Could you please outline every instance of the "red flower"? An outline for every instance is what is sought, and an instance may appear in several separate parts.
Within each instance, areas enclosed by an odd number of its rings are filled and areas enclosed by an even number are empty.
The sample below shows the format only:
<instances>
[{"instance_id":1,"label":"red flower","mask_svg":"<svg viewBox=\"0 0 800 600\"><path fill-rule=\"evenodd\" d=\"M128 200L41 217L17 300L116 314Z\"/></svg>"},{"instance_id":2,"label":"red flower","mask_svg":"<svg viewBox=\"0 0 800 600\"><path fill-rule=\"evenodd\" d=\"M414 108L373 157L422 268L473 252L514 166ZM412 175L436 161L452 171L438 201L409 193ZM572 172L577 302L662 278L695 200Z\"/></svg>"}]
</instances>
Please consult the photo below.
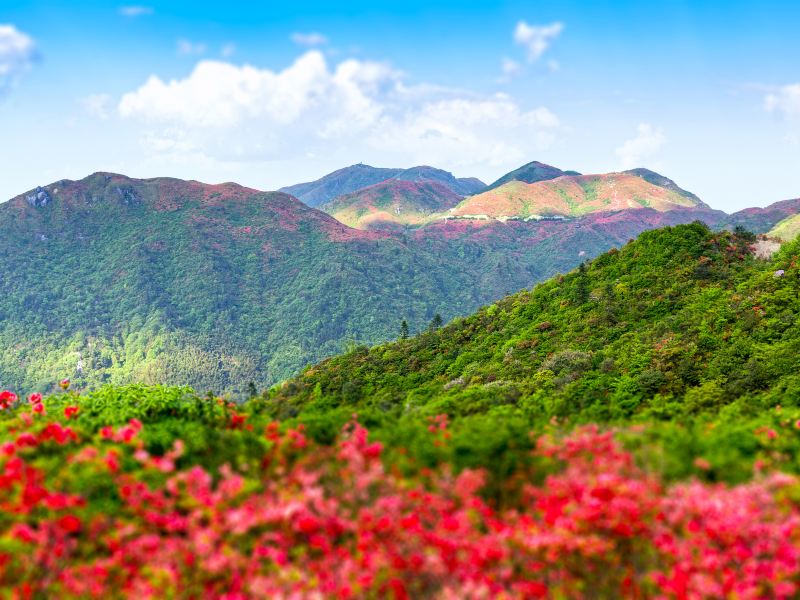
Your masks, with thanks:
<instances>
[{"instance_id":1,"label":"red flower","mask_svg":"<svg viewBox=\"0 0 800 600\"><path fill-rule=\"evenodd\" d=\"M79 531L81 527L81 522L79 518L73 515L69 514L62 517L58 520L58 525L65 533L70 534L75 533Z\"/></svg>"},{"instance_id":2,"label":"red flower","mask_svg":"<svg viewBox=\"0 0 800 600\"><path fill-rule=\"evenodd\" d=\"M70 419L78 414L79 410L79 406L66 406L64 409L64 414L67 419Z\"/></svg>"},{"instance_id":3,"label":"red flower","mask_svg":"<svg viewBox=\"0 0 800 600\"><path fill-rule=\"evenodd\" d=\"M64 379L59 382L59 386L64 390L67 390L70 386L70 380L68 379Z\"/></svg>"},{"instance_id":4,"label":"red flower","mask_svg":"<svg viewBox=\"0 0 800 600\"><path fill-rule=\"evenodd\" d=\"M33 405L34 405L38 404L42 402L42 394L38 393L34 393L29 396L29 403Z\"/></svg>"},{"instance_id":5,"label":"red flower","mask_svg":"<svg viewBox=\"0 0 800 600\"><path fill-rule=\"evenodd\" d=\"M12 392L6 390L1 392L0 393L0 409L6 409L10 407L14 403L17 401L17 395Z\"/></svg>"}]
</instances>

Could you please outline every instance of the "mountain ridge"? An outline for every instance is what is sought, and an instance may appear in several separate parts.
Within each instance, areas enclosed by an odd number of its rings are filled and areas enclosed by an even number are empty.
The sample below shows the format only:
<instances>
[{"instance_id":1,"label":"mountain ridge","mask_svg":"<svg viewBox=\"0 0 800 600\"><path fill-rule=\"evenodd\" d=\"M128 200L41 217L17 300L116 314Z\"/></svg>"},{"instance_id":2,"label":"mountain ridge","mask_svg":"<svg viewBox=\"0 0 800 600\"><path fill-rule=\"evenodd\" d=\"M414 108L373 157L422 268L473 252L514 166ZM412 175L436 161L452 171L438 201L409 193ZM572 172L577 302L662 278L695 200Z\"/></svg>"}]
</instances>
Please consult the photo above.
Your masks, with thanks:
<instances>
[{"instance_id":1,"label":"mountain ridge","mask_svg":"<svg viewBox=\"0 0 800 600\"><path fill-rule=\"evenodd\" d=\"M634 208L655 208L659 210L670 210L677 207L686 208L707 208L702 202L677 191L674 182L665 178L668 188L657 185L638 175L627 173L611 173L583 175L562 175L554 178L528 183L514 180L493 189L467 198L449 212L454 216L484 216L488 218L536 218L545 216L578 217L589 213Z\"/></svg>"},{"instance_id":2,"label":"mountain ridge","mask_svg":"<svg viewBox=\"0 0 800 600\"><path fill-rule=\"evenodd\" d=\"M279 190L293 195L310 206L315 208L340 196L352 193L364 188L393 179L418 182L425 180L435 181L447 187L455 193L465 196L485 187L484 183L475 177L457 178L447 171L424 165L405 169L385 168L378 168L360 163L331 172L316 180L284 187Z\"/></svg>"},{"instance_id":3,"label":"mountain ridge","mask_svg":"<svg viewBox=\"0 0 800 600\"><path fill-rule=\"evenodd\" d=\"M135 381L181 384L238 394L249 380L263 387L289 377L305 365L342 351L350 343L376 344L396 336L402 318L418 332L438 313L447 320L470 313L479 307L575 266L652 228L703 220L718 227L731 216L705 208L679 208L664 212L646 208L601 212L561 221L439 220L417 228L394 230L356 230L284 193L258 191L231 183L211 185L168 178L140 180L110 173L97 173L77 181L62 180L26 192L0 205L0 258L5 266L0 288L0 382L20 390L44 389L67 376L80 388ZM757 212L763 220L789 211L789 204Z\"/></svg>"}]
</instances>

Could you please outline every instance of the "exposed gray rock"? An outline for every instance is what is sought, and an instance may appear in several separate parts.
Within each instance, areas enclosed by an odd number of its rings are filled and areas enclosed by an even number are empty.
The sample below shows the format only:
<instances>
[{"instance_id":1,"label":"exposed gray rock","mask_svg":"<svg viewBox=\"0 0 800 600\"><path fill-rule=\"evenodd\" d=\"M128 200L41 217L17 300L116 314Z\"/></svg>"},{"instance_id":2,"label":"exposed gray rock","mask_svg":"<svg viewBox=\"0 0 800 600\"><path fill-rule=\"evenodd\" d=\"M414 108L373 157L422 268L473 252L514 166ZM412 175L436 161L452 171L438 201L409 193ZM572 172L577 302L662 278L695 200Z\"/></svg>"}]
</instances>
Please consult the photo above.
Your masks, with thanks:
<instances>
[{"instance_id":1,"label":"exposed gray rock","mask_svg":"<svg viewBox=\"0 0 800 600\"><path fill-rule=\"evenodd\" d=\"M116 190L120 197L120 198L125 205L133 204L139 201L139 199L135 191L132 187L124 187L120 186L116 188Z\"/></svg>"},{"instance_id":2,"label":"exposed gray rock","mask_svg":"<svg viewBox=\"0 0 800 600\"><path fill-rule=\"evenodd\" d=\"M27 195L25 199L29 205L36 208L45 206L52 201L52 197L50 195L46 190L41 187L37 187L31 194Z\"/></svg>"}]
</instances>

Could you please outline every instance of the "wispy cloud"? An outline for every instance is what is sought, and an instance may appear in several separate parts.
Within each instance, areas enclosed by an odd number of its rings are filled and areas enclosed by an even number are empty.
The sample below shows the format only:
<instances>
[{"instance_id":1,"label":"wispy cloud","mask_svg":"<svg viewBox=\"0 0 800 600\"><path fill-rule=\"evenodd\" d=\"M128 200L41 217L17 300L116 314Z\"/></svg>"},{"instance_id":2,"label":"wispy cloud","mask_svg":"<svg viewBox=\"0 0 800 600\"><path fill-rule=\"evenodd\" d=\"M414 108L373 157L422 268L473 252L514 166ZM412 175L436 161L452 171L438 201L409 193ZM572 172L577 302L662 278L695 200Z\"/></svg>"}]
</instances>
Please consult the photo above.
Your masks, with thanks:
<instances>
[{"instance_id":1,"label":"wispy cloud","mask_svg":"<svg viewBox=\"0 0 800 600\"><path fill-rule=\"evenodd\" d=\"M107 94L92 94L81 99L80 102L85 112L89 115L102 120L105 120L109 118L112 107L112 97Z\"/></svg>"},{"instance_id":2,"label":"wispy cloud","mask_svg":"<svg viewBox=\"0 0 800 600\"><path fill-rule=\"evenodd\" d=\"M198 56L206 53L207 49L207 44L200 42L195 42L185 39L179 39L177 43L177 51L179 55L186 56Z\"/></svg>"},{"instance_id":3,"label":"wispy cloud","mask_svg":"<svg viewBox=\"0 0 800 600\"><path fill-rule=\"evenodd\" d=\"M767 111L779 113L788 118L793 119L800 119L800 83L795 83L782 86L774 90L765 96L764 101L764 106Z\"/></svg>"},{"instance_id":4,"label":"wispy cloud","mask_svg":"<svg viewBox=\"0 0 800 600\"><path fill-rule=\"evenodd\" d=\"M537 61L548 49L554 40L560 35L564 28L563 23L557 22L547 25L530 25L524 21L518 22L514 32L514 40L518 45L522 46L526 49L529 62Z\"/></svg>"},{"instance_id":5,"label":"wispy cloud","mask_svg":"<svg viewBox=\"0 0 800 600\"><path fill-rule=\"evenodd\" d=\"M504 57L501 62L501 75L498 79L498 82L503 83L507 83L513 78L521 72L521 65L516 61L508 57Z\"/></svg>"},{"instance_id":6,"label":"wispy cloud","mask_svg":"<svg viewBox=\"0 0 800 600\"><path fill-rule=\"evenodd\" d=\"M629 169L643 166L643 161L651 159L656 155L666 142L666 138L661 128L657 128L648 123L640 123L637 128L637 136L626 141L619 147L615 151L619 159L623 169Z\"/></svg>"},{"instance_id":7,"label":"wispy cloud","mask_svg":"<svg viewBox=\"0 0 800 600\"><path fill-rule=\"evenodd\" d=\"M4 95L15 85L20 75L31 67L39 56L34 40L26 34L19 31L14 25L0 25L0 96Z\"/></svg>"},{"instance_id":8,"label":"wispy cloud","mask_svg":"<svg viewBox=\"0 0 800 600\"><path fill-rule=\"evenodd\" d=\"M328 39L325 35L315 32L306 33L296 32L291 35L291 39L295 44L306 47L315 47L324 45L328 43Z\"/></svg>"},{"instance_id":9,"label":"wispy cloud","mask_svg":"<svg viewBox=\"0 0 800 600\"><path fill-rule=\"evenodd\" d=\"M118 13L122 16L132 18L154 15L154 10L152 7L140 5L129 5L127 6L123 6L118 9Z\"/></svg>"}]
</instances>

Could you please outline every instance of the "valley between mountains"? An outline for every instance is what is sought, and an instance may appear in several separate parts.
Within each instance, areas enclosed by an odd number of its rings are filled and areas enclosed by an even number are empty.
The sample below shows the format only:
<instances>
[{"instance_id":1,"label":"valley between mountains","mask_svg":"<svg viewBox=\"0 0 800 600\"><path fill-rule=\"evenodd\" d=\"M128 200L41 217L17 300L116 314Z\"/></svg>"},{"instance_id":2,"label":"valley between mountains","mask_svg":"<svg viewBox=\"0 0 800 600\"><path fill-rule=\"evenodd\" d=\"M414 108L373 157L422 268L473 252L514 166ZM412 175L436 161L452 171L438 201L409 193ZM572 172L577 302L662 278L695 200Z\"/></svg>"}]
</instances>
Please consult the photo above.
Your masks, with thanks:
<instances>
[{"instance_id":1,"label":"valley between mountains","mask_svg":"<svg viewBox=\"0 0 800 600\"><path fill-rule=\"evenodd\" d=\"M713 209L668 178L645 169L586 176L533 161L489 184L426 166L403 169L374 168L361 163L277 192L262 192L231 183L212 185L167 178L139 180L112 173L97 173L79 181L59 180L0 204L0 256L5 267L0 289L0 386L21 391L52 389L53 382L68 376L78 389L131 382L177 384L243 396L249 388L264 389L299 372L304 367L359 345L371 345L396 338L405 319L412 334L426 330L437 315L446 322L584 263L608 250L623 245L646 230L700 221L716 229L740 227L786 240L796 235L800 200L790 200L729 215Z\"/></svg>"}]
</instances>

